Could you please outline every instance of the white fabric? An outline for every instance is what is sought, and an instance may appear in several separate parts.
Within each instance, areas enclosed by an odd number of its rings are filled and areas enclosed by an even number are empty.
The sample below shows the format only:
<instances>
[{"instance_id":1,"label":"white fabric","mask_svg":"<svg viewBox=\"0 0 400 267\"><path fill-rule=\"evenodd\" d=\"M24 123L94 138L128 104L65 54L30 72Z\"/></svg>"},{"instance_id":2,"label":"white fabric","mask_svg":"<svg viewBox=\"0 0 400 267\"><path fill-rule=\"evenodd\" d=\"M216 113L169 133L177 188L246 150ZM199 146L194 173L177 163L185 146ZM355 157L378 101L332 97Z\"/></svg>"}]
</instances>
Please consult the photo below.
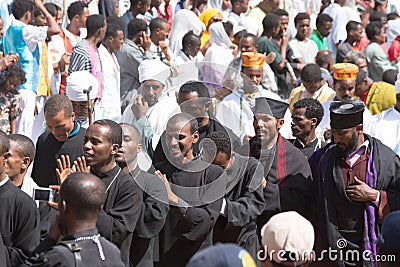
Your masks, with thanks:
<instances>
[{"instance_id":1,"label":"white fabric","mask_svg":"<svg viewBox=\"0 0 400 267\"><path fill-rule=\"evenodd\" d=\"M141 62L138 68L139 74L139 82L142 83L147 80L155 80L160 82L165 85L167 80L171 74L170 71L169 67L163 63L158 59L154 59L152 60L145 60Z\"/></svg>"},{"instance_id":2,"label":"white fabric","mask_svg":"<svg viewBox=\"0 0 400 267\"><path fill-rule=\"evenodd\" d=\"M290 41L289 40L289 45L293 51L293 60L297 58L302 58L304 62L304 63L308 64L309 63L314 63L315 56L316 56L318 52L318 48L315 42L307 39L306 38L303 42L295 38Z\"/></svg>"},{"instance_id":3,"label":"white fabric","mask_svg":"<svg viewBox=\"0 0 400 267\"><path fill-rule=\"evenodd\" d=\"M155 149L163 132L165 131L167 122L169 118L176 114L180 112L180 110L175 97L166 92L165 92L154 106L150 107L147 111L146 116L151 126L153 134L152 140L152 144L153 150ZM125 123L133 124L136 120L133 113L131 109L133 101L128 105L124 112L121 120Z\"/></svg>"},{"instance_id":4,"label":"white fabric","mask_svg":"<svg viewBox=\"0 0 400 267\"><path fill-rule=\"evenodd\" d=\"M110 54L106 48L102 44L98 49L102 67L102 96L100 101L95 107L95 116L96 120L103 119L108 119L118 121L121 119L121 113L120 90L120 67L117 59L114 53Z\"/></svg>"},{"instance_id":5,"label":"white fabric","mask_svg":"<svg viewBox=\"0 0 400 267\"><path fill-rule=\"evenodd\" d=\"M198 80L199 76L199 71L196 65L197 62L198 64L198 58L199 56L193 57L189 56L189 57L184 54L182 50L181 50L175 60L175 65L176 63L175 69L179 71L175 78L174 76L172 79L172 84L178 86L190 80ZM200 53L199 51L200 56L201 58L202 56L201 51Z\"/></svg>"},{"instance_id":6,"label":"white fabric","mask_svg":"<svg viewBox=\"0 0 400 267\"><path fill-rule=\"evenodd\" d=\"M222 8L223 0L208 0L207 3L207 8L212 8L217 9L221 11L222 11Z\"/></svg>"},{"instance_id":7,"label":"white fabric","mask_svg":"<svg viewBox=\"0 0 400 267\"><path fill-rule=\"evenodd\" d=\"M20 134L24 135L30 138L32 137L32 132L35 119L34 113L36 101L36 93L31 90L27 90L23 89L22 90L18 90L22 98L22 102L21 107L22 111L21 113L17 118L17 133Z\"/></svg>"},{"instance_id":8,"label":"white fabric","mask_svg":"<svg viewBox=\"0 0 400 267\"><path fill-rule=\"evenodd\" d=\"M230 128L237 136L242 137L245 135L255 136L255 133L253 125L253 113L250 104L244 98L241 102L242 93L238 92L233 92L222 100L219 106L216 114L216 118L225 126ZM261 88L259 85L259 90L253 98L254 99L258 97L265 97L273 99L280 101L283 101L278 95L274 93ZM242 125L240 125L240 114L242 109L241 104L243 105L242 121Z\"/></svg>"},{"instance_id":9,"label":"white fabric","mask_svg":"<svg viewBox=\"0 0 400 267\"><path fill-rule=\"evenodd\" d=\"M71 73L67 78L66 83L66 94L71 101L87 101L87 94L83 92L83 91L88 89L91 85L92 89L90 95L90 99L95 99L98 91L98 82L96 78L90 72L86 71L79 71Z\"/></svg>"},{"instance_id":10,"label":"white fabric","mask_svg":"<svg viewBox=\"0 0 400 267\"><path fill-rule=\"evenodd\" d=\"M253 34L257 36L260 34L257 22L254 18L245 16L241 16L238 26L238 27L242 27L246 29L248 33L249 33Z\"/></svg>"},{"instance_id":11,"label":"white fabric","mask_svg":"<svg viewBox=\"0 0 400 267\"><path fill-rule=\"evenodd\" d=\"M389 0L388 2L387 13L393 13L393 12L398 14L399 16L400 14L400 1L396 0Z\"/></svg>"},{"instance_id":12,"label":"white fabric","mask_svg":"<svg viewBox=\"0 0 400 267\"><path fill-rule=\"evenodd\" d=\"M211 26L209 28L209 36L210 34L209 40L211 45L215 44L227 49L229 49L232 44L232 43L229 37L226 33L223 26L222 22L218 22L211 24Z\"/></svg>"},{"instance_id":13,"label":"white fabric","mask_svg":"<svg viewBox=\"0 0 400 267\"><path fill-rule=\"evenodd\" d=\"M2 181L0 183L0 187L2 187L9 179L9 178L7 175L6 178Z\"/></svg>"},{"instance_id":14,"label":"white fabric","mask_svg":"<svg viewBox=\"0 0 400 267\"><path fill-rule=\"evenodd\" d=\"M400 156L400 114L394 107L373 116L367 130L371 136L377 138L384 144L392 149L396 154Z\"/></svg>"},{"instance_id":15,"label":"white fabric","mask_svg":"<svg viewBox=\"0 0 400 267\"><path fill-rule=\"evenodd\" d=\"M324 109L324 114L323 118L317 128L319 128L318 131L316 129L316 133L318 132L321 134L317 137L324 141L323 136L323 135L326 130L331 129L330 124L330 113L329 108L333 101L334 100L325 101L322 105ZM372 120L372 116L370 112L367 108L364 109L363 118L364 132L368 134L369 133L368 129L368 125Z\"/></svg>"},{"instance_id":16,"label":"white fabric","mask_svg":"<svg viewBox=\"0 0 400 267\"><path fill-rule=\"evenodd\" d=\"M391 20L387 22L388 27L386 33L387 37L387 41L386 45L387 51L393 42L397 36L400 36L400 19L394 19L396 20Z\"/></svg>"},{"instance_id":17,"label":"white fabric","mask_svg":"<svg viewBox=\"0 0 400 267\"><path fill-rule=\"evenodd\" d=\"M323 13L331 16L333 20L333 24L331 33L328 35L327 39L328 45L334 56L336 54L337 49L335 45L341 41L343 41L347 38L346 25L349 21L347 16L342 7L336 3L333 3L324 10Z\"/></svg>"},{"instance_id":18,"label":"white fabric","mask_svg":"<svg viewBox=\"0 0 400 267\"><path fill-rule=\"evenodd\" d=\"M39 188L39 187L29 175L25 175L21 188L21 190L31 197L32 199L33 197L33 189L35 188ZM38 208L39 206L39 201L35 201L37 206Z\"/></svg>"},{"instance_id":19,"label":"white fabric","mask_svg":"<svg viewBox=\"0 0 400 267\"><path fill-rule=\"evenodd\" d=\"M171 31L170 34L169 47L172 51L174 55L178 55L179 52L182 48L182 40L184 35L188 32L192 30L195 35L200 35L206 28L203 22L196 16L194 12L185 9L181 9L176 13L172 23Z\"/></svg>"},{"instance_id":20,"label":"white fabric","mask_svg":"<svg viewBox=\"0 0 400 267\"><path fill-rule=\"evenodd\" d=\"M395 83L395 90L396 94L399 94L400 92L400 72L397 76L397 79Z\"/></svg>"},{"instance_id":21,"label":"white fabric","mask_svg":"<svg viewBox=\"0 0 400 267\"><path fill-rule=\"evenodd\" d=\"M43 26L39 27L31 25L27 25L24 23L18 20L14 20L13 24L21 26L25 25L24 26L26 27L23 27L22 32L23 38L25 42L28 47L32 52L36 49L36 45L38 45L38 43L43 42L46 40L48 27L47 26Z\"/></svg>"}]
</instances>

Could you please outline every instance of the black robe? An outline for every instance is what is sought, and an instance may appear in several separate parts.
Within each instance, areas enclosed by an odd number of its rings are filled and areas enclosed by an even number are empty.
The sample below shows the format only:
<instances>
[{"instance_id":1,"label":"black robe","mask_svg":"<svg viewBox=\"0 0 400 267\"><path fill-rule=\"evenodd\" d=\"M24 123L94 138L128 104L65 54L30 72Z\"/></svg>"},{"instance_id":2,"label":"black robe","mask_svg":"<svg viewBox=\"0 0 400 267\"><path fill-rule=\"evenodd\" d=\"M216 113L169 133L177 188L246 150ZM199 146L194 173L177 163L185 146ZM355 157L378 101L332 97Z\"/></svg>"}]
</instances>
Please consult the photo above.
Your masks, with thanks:
<instances>
[{"instance_id":1,"label":"black robe","mask_svg":"<svg viewBox=\"0 0 400 267\"><path fill-rule=\"evenodd\" d=\"M4 244L2 238L1 233L0 236L0 266L4 266L6 267L10 266L9 260L8 257L7 249Z\"/></svg>"},{"instance_id":2,"label":"black robe","mask_svg":"<svg viewBox=\"0 0 400 267\"><path fill-rule=\"evenodd\" d=\"M266 204L263 214L258 217L258 225L260 229L272 216L278 213L286 211L296 211L306 218L310 218L311 214L312 180L311 170L305 155L279 134L275 149L272 162L270 169L262 158L260 161L264 168L264 174L267 181L267 185L264 189L264 196ZM257 159L260 159L260 147L255 137L249 141L250 147L250 155Z\"/></svg>"},{"instance_id":3,"label":"black robe","mask_svg":"<svg viewBox=\"0 0 400 267\"><path fill-rule=\"evenodd\" d=\"M143 200L143 195L142 191L135 181L130 176L124 172L116 165L114 168L104 173L99 174L93 173L100 178L109 189L106 193L106 199L103 208L98 217L97 223L97 227L101 235L121 249L121 257L125 265L128 265L130 248L133 234L140 214L141 204Z\"/></svg>"},{"instance_id":4,"label":"black robe","mask_svg":"<svg viewBox=\"0 0 400 267\"><path fill-rule=\"evenodd\" d=\"M314 180L313 183L313 204L314 209L313 220L314 227L316 231L316 247L317 253L329 246L335 250L340 250L337 245L338 239L343 239L347 242L342 251L345 255L347 249L356 250L362 253L365 230L365 222L363 214L365 206L365 203L351 201L346 194L342 172L337 160L338 156L338 148L331 143L325 147L315 152L309 160L312 168ZM372 159L376 170L376 185L374 189L381 191L380 204L375 210L376 214L375 223L375 232L379 234L379 223L387 213L400 209L400 159L391 149L381 143L379 140L364 134L365 139L369 141L368 156L373 146L373 155ZM344 262L338 260L335 262L330 261L316 262L314 266L345 266ZM369 261L358 261L356 266L371 266ZM382 196L386 193L386 197Z\"/></svg>"},{"instance_id":5,"label":"black robe","mask_svg":"<svg viewBox=\"0 0 400 267\"><path fill-rule=\"evenodd\" d=\"M208 124L198 128L199 135L199 139L197 143L193 144L193 153L199 156L200 152L200 148L199 146L202 140L206 138L211 132L221 131L226 133L230 136L233 149L235 149L241 146L241 142L239 138L234 134L232 130L222 125L216 118L210 117ZM165 143L165 130L161 137L153 154L153 165L161 162L165 162L167 161L163 148L168 146Z\"/></svg>"},{"instance_id":6,"label":"black robe","mask_svg":"<svg viewBox=\"0 0 400 267\"><path fill-rule=\"evenodd\" d=\"M226 173L218 166L208 164L197 158L180 167L179 169L167 161L154 166L164 174L165 174L170 182L172 191L179 197L182 205L174 206L170 205L170 211L166 219L165 225L159 235L160 257L160 262L156 263L156 266L172 266L177 267L184 266L195 253L200 249L212 245L213 228L219 215L222 204L222 199L225 193L227 180Z\"/></svg>"},{"instance_id":7,"label":"black robe","mask_svg":"<svg viewBox=\"0 0 400 267\"><path fill-rule=\"evenodd\" d=\"M297 139L291 139L287 140L289 141L297 148L308 158L317 150L327 145L327 143L317 138L313 141L307 145L303 145L301 141L300 140L296 138Z\"/></svg>"},{"instance_id":8,"label":"black robe","mask_svg":"<svg viewBox=\"0 0 400 267\"><path fill-rule=\"evenodd\" d=\"M35 202L28 195L12 184L12 183L9 179L4 185L0 187L0 231L5 247L6 247L11 266L17 266L23 262L33 251L38 245L40 240L39 213Z\"/></svg>"},{"instance_id":9,"label":"black robe","mask_svg":"<svg viewBox=\"0 0 400 267\"><path fill-rule=\"evenodd\" d=\"M220 215L214 228L214 242L236 243L246 249L251 255L253 259L257 259L258 241L256 219L264 210L265 204L262 187L263 169L258 161L253 158L249 158L236 154L233 165L227 170L228 180L228 186L225 196L226 206L224 215Z\"/></svg>"},{"instance_id":10,"label":"black robe","mask_svg":"<svg viewBox=\"0 0 400 267\"><path fill-rule=\"evenodd\" d=\"M63 142L56 140L53 134L47 130L42 134L40 135L36 144L36 152L33 164L33 167L31 176L38 185L42 187L47 187L50 185L55 185L60 184L56 175L57 161L62 155L69 155L72 164L78 157L83 156L83 148L84 138L86 130L81 127L77 133Z\"/></svg>"},{"instance_id":11,"label":"black robe","mask_svg":"<svg viewBox=\"0 0 400 267\"><path fill-rule=\"evenodd\" d=\"M153 262L154 260L158 261L158 254L153 256L153 251L154 239L164 226L165 220L169 211L168 196L164 183L159 177L145 172L136 167L129 175L134 178L137 183L143 191L143 201L141 207L140 215L133 236L130 254L130 261L131 265L144 267L153 266Z\"/></svg>"},{"instance_id":12,"label":"black robe","mask_svg":"<svg viewBox=\"0 0 400 267\"><path fill-rule=\"evenodd\" d=\"M100 256L99 250L97 244L92 240L84 240L76 242L72 242L76 239L81 237L97 235L99 231L96 229L88 229L62 238L62 241L74 243L80 248L80 253L82 266L106 266L123 267L124 265L121 260L120 252L118 248L108 240L101 236L99 238L100 243L104 254L105 260L103 261ZM32 256L27 260L25 264L20 266L21 267L35 266L50 267L56 266L59 267L68 267L75 266L75 261L76 257L72 251L64 245L60 244L48 237L35 249L35 250Z\"/></svg>"}]
</instances>

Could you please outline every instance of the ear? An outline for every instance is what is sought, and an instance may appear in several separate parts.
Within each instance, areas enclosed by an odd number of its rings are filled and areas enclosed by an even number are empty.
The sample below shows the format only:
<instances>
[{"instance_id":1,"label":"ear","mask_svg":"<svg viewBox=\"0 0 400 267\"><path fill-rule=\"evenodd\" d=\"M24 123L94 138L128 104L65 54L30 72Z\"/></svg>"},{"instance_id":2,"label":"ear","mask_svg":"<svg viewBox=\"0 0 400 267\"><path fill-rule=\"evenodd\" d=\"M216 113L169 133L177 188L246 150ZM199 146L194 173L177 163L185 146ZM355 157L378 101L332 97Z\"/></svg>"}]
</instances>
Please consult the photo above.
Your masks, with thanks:
<instances>
[{"instance_id":1,"label":"ear","mask_svg":"<svg viewBox=\"0 0 400 267\"><path fill-rule=\"evenodd\" d=\"M140 153L142 150L142 144L138 144L137 147L137 153Z\"/></svg>"},{"instance_id":2,"label":"ear","mask_svg":"<svg viewBox=\"0 0 400 267\"><path fill-rule=\"evenodd\" d=\"M312 125L316 125L317 123L317 118L313 118L311 119Z\"/></svg>"},{"instance_id":3,"label":"ear","mask_svg":"<svg viewBox=\"0 0 400 267\"><path fill-rule=\"evenodd\" d=\"M74 111L73 113L72 111L71 117L72 121L74 121L75 115Z\"/></svg>"},{"instance_id":4,"label":"ear","mask_svg":"<svg viewBox=\"0 0 400 267\"><path fill-rule=\"evenodd\" d=\"M363 133L363 124L360 124L356 126L356 131L361 134Z\"/></svg>"},{"instance_id":5,"label":"ear","mask_svg":"<svg viewBox=\"0 0 400 267\"><path fill-rule=\"evenodd\" d=\"M193 144L198 142L199 138L199 132L197 131L195 131L192 135L193 140L192 141Z\"/></svg>"},{"instance_id":6,"label":"ear","mask_svg":"<svg viewBox=\"0 0 400 267\"><path fill-rule=\"evenodd\" d=\"M3 155L4 159L4 164L6 162L10 155L10 153L9 152L5 152Z\"/></svg>"},{"instance_id":7,"label":"ear","mask_svg":"<svg viewBox=\"0 0 400 267\"><path fill-rule=\"evenodd\" d=\"M116 144L112 144L112 148L111 155L116 155L118 152L120 148L120 145Z\"/></svg>"},{"instance_id":8,"label":"ear","mask_svg":"<svg viewBox=\"0 0 400 267\"><path fill-rule=\"evenodd\" d=\"M63 200L64 201L60 202L59 203L58 207L59 205L59 210L63 212L61 213L66 213L67 209L67 205L65 201Z\"/></svg>"},{"instance_id":9,"label":"ear","mask_svg":"<svg viewBox=\"0 0 400 267\"><path fill-rule=\"evenodd\" d=\"M24 170L28 169L29 165L30 165L31 161L29 157L25 157L22 159L22 163L21 168Z\"/></svg>"},{"instance_id":10,"label":"ear","mask_svg":"<svg viewBox=\"0 0 400 267\"><path fill-rule=\"evenodd\" d=\"M207 111L209 110L211 103L211 101L207 101L204 106Z\"/></svg>"},{"instance_id":11,"label":"ear","mask_svg":"<svg viewBox=\"0 0 400 267\"><path fill-rule=\"evenodd\" d=\"M277 130L279 131L282 127L284 123L284 119L277 119Z\"/></svg>"}]
</instances>

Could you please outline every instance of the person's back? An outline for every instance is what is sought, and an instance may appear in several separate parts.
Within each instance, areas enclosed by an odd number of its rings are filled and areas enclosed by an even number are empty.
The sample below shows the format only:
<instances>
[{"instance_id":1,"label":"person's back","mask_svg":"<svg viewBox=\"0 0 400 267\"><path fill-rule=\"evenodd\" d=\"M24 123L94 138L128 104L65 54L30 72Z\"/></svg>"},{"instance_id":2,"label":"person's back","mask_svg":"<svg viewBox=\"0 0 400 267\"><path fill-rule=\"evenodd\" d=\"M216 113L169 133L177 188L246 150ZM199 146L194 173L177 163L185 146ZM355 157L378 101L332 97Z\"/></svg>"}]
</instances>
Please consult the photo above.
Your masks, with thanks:
<instances>
[{"instance_id":1,"label":"person's back","mask_svg":"<svg viewBox=\"0 0 400 267\"><path fill-rule=\"evenodd\" d=\"M119 249L113 244L101 236L96 227L97 217L102 208L105 198L105 186L100 179L89 173L76 172L69 175L62 183L59 196L60 200L58 204L59 215L54 221L47 238L36 248L31 257L25 262L29 266L36 264L43 266L124 266L121 260ZM59 230L63 228L63 233ZM61 241L57 242L61 237Z\"/></svg>"}]
</instances>

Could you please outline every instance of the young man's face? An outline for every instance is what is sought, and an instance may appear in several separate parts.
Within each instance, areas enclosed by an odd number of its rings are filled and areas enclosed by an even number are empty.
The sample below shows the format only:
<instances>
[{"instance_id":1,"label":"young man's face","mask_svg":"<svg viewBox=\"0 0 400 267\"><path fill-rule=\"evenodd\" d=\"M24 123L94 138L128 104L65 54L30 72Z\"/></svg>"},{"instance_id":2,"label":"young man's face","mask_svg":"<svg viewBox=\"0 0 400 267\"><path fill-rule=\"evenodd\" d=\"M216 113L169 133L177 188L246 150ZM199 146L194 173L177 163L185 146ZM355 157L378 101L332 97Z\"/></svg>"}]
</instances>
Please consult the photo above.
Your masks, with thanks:
<instances>
[{"instance_id":1,"label":"young man's face","mask_svg":"<svg viewBox=\"0 0 400 267\"><path fill-rule=\"evenodd\" d=\"M57 13L56 18L55 18L58 25L61 26L62 22L62 12L61 10L57 10Z\"/></svg>"},{"instance_id":2,"label":"young man's face","mask_svg":"<svg viewBox=\"0 0 400 267\"><path fill-rule=\"evenodd\" d=\"M278 123L276 118L270 115L265 114L261 113L256 113L254 117L253 124L257 138L263 143L267 144L272 143L273 139L277 137L278 130Z\"/></svg>"},{"instance_id":3,"label":"young man's face","mask_svg":"<svg viewBox=\"0 0 400 267\"><path fill-rule=\"evenodd\" d=\"M116 162L125 164L126 163L129 167L129 164L133 162L137 159L137 155L141 150L141 146L140 141L142 140L138 140L138 136L134 129L130 125L126 125L122 124L121 126L123 131L123 139L122 146L116 157ZM129 170L132 171L134 170Z\"/></svg>"},{"instance_id":4,"label":"young man's face","mask_svg":"<svg viewBox=\"0 0 400 267\"><path fill-rule=\"evenodd\" d=\"M258 85L261 83L263 74L263 70L262 68L258 68L242 67L242 68L243 75L244 73L246 77L244 77L244 87L245 89L250 86Z\"/></svg>"},{"instance_id":5,"label":"young man's face","mask_svg":"<svg viewBox=\"0 0 400 267\"><path fill-rule=\"evenodd\" d=\"M85 7L83 10L82 14L79 16L78 20L79 28L86 28L86 21L88 16L90 15L89 10L89 9Z\"/></svg>"},{"instance_id":6,"label":"young man's face","mask_svg":"<svg viewBox=\"0 0 400 267\"><path fill-rule=\"evenodd\" d=\"M119 30L116 37L111 37L112 39L110 44L112 52L119 51L121 46L122 46L124 42L124 38L123 31L121 30Z\"/></svg>"},{"instance_id":7,"label":"young man's face","mask_svg":"<svg viewBox=\"0 0 400 267\"><path fill-rule=\"evenodd\" d=\"M354 128L344 129L332 129L332 135L334 143L336 144L339 150L339 153L341 157L347 158L357 147L358 142L358 138L355 126Z\"/></svg>"},{"instance_id":8,"label":"young man's face","mask_svg":"<svg viewBox=\"0 0 400 267\"><path fill-rule=\"evenodd\" d=\"M74 114L73 112L71 116L65 118L64 112L62 109L57 115L53 116L51 116L45 113L45 119L48 130L50 131L59 142L63 142L68 139L68 137L69 133L73 130L74 124Z\"/></svg>"},{"instance_id":9,"label":"young man's face","mask_svg":"<svg viewBox=\"0 0 400 267\"><path fill-rule=\"evenodd\" d=\"M255 52L257 48L256 49L256 44L254 43L253 38L249 37L245 38L242 38L240 44L241 53L248 52Z\"/></svg>"},{"instance_id":10,"label":"young man's face","mask_svg":"<svg viewBox=\"0 0 400 267\"><path fill-rule=\"evenodd\" d=\"M44 15L43 14L39 14L41 15L36 16L34 20L35 23L33 24L36 26L47 26L47 21Z\"/></svg>"},{"instance_id":11,"label":"young man's face","mask_svg":"<svg viewBox=\"0 0 400 267\"><path fill-rule=\"evenodd\" d=\"M162 93L164 86L161 82L154 80L146 80L148 81L144 81L140 88L141 88L141 93L143 97L144 101L146 101L147 102L149 107L154 106L158 101L162 94Z\"/></svg>"},{"instance_id":12,"label":"young man's face","mask_svg":"<svg viewBox=\"0 0 400 267\"><path fill-rule=\"evenodd\" d=\"M312 119L307 118L305 114L306 112L306 108L294 108L292 112L292 118L291 129L294 137L302 136L306 136L310 134L315 128L316 127L312 127L316 124L316 118L310 118Z\"/></svg>"},{"instance_id":13,"label":"young man's face","mask_svg":"<svg viewBox=\"0 0 400 267\"><path fill-rule=\"evenodd\" d=\"M109 163L111 157L117 153L119 148L118 144L112 144L108 139L110 129L106 126L95 124L91 124L87 130L85 135L83 148L84 152L84 156L88 165L92 167L97 168L101 167Z\"/></svg>"},{"instance_id":14,"label":"young man's face","mask_svg":"<svg viewBox=\"0 0 400 267\"><path fill-rule=\"evenodd\" d=\"M339 101L346 100L351 100L354 96L355 91L355 87L356 81L354 80L339 80L341 81L336 80L334 83L334 87L336 94L337 101L338 99Z\"/></svg>"},{"instance_id":15,"label":"young man's face","mask_svg":"<svg viewBox=\"0 0 400 267\"><path fill-rule=\"evenodd\" d=\"M281 34L282 34L287 31L288 26L289 22L289 17L287 16L280 16L280 26Z\"/></svg>"},{"instance_id":16,"label":"young man's face","mask_svg":"<svg viewBox=\"0 0 400 267\"><path fill-rule=\"evenodd\" d=\"M304 19L299 21L296 27L297 31L297 36L301 38L302 39L308 38L309 37L311 32L310 31L310 20L308 19Z\"/></svg>"},{"instance_id":17,"label":"young man's face","mask_svg":"<svg viewBox=\"0 0 400 267\"><path fill-rule=\"evenodd\" d=\"M204 118L208 116L208 114L207 114L210 104L209 100L204 98L200 98L196 92L182 93L178 93L177 101L182 113L186 113L194 117L199 121Z\"/></svg>"},{"instance_id":18,"label":"young man's face","mask_svg":"<svg viewBox=\"0 0 400 267\"><path fill-rule=\"evenodd\" d=\"M327 37L331 32L333 23L331 22L324 22L319 28L318 26L318 31L320 32L323 37Z\"/></svg>"},{"instance_id":19,"label":"young man's face","mask_svg":"<svg viewBox=\"0 0 400 267\"><path fill-rule=\"evenodd\" d=\"M172 157L172 160L177 161L181 161L185 158L190 157L189 153L192 153L192 149L193 143L196 143L198 138L198 132L191 133L190 128L190 122L173 122L167 124L166 133L166 141L167 149L168 155Z\"/></svg>"},{"instance_id":20,"label":"young man's face","mask_svg":"<svg viewBox=\"0 0 400 267\"><path fill-rule=\"evenodd\" d=\"M27 169L26 162L24 161L24 157L21 156L22 153L19 150L18 146L15 141L11 140L10 139L10 144L9 155L6 164L5 169L7 174L12 180L20 175L22 169Z\"/></svg>"}]
</instances>

